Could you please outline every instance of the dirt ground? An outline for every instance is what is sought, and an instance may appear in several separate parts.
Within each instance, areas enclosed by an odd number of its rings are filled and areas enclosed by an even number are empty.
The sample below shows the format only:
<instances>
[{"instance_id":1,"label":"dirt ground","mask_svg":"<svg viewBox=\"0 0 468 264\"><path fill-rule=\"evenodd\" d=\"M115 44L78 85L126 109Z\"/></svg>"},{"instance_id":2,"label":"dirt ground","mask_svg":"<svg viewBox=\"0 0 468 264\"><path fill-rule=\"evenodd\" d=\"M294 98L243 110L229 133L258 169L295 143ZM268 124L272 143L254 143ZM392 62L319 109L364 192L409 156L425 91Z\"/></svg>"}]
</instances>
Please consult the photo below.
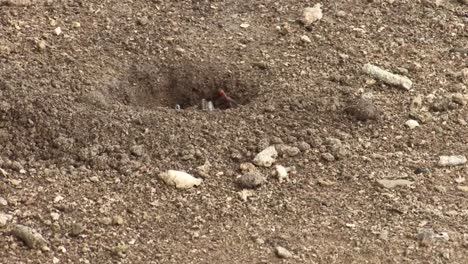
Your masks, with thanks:
<instances>
[{"instance_id":1,"label":"dirt ground","mask_svg":"<svg viewBox=\"0 0 468 264\"><path fill-rule=\"evenodd\" d=\"M316 1L290 0L276 1L194 0L190 1L138 0L116 1L11 1L0 2L0 263L468 263L468 169L468 165L439 166L440 155L468 155L468 5L458 0L362 0L322 1L323 18L307 27L298 21L304 9L316 5ZM275 164L290 168L289 179L281 182L274 174L275 167L256 167L267 180L257 189L243 190L238 178L245 173L239 167L270 145L280 152ZM362 72L366 62L407 77L414 83L410 91L389 85ZM162 182L157 175L169 169L185 171L204 180L201 185L190 189L177 189ZM30 227L42 235L47 244L28 247L15 233L18 224ZM222 89L238 104L230 105L218 100L217 90ZM215 111L199 110L202 99L213 100ZM398 179L404 185L391 188L381 181ZM210 172L201 175L197 168L209 160ZM284 247L290 254L280 259L276 247ZM421 126L410 129L405 122L414 118ZM371 111L369 120L354 112ZM364 105L365 110L347 111L351 107Z\"/></svg>"}]
</instances>

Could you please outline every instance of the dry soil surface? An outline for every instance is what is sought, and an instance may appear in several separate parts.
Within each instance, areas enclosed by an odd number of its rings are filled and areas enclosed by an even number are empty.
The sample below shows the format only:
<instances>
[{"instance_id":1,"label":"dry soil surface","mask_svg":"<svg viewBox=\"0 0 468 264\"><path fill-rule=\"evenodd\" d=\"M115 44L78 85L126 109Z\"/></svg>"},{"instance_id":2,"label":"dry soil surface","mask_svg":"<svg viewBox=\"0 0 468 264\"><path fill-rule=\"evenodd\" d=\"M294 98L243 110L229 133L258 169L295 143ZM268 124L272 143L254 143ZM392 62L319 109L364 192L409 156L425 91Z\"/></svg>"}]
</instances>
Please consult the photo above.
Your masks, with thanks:
<instances>
[{"instance_id":1,"label":"dry soil surface","mask_svg":"<svg viewBox=\"0 0 468 264\"><path fill-rule=\"evenodd\" d=\"M323 18L307 26L299 21L305 7L313 7L317 1L279 0L248 1L222 0L165 1L161 0L90 1L78 0L48 1L2 0L0 10L0 263L468 263L468 165L439 166L440 155L468 155L468 4L457 0L362 0L322 1ZM409 78L414 84L409 90L389 85L362 72L367 62ZM204 180L200 186L179 190L162 182L157 175L169 169L185 171ZM274 146L279 153L274 166L253 168L248 163L267 146ZM243 190L239 182L243 165L265 178L256 189ZM14 232L20 224L31 228L43 236L45 243L27 244ZM289 168L288 180L275 177L275 164ZM214 111L199 110L202 99L214 101ZM216 95L220 88L237 103L228 104ZM202 172L196 168L208 161L212 166Z\"/></svg>"}]
</instances>

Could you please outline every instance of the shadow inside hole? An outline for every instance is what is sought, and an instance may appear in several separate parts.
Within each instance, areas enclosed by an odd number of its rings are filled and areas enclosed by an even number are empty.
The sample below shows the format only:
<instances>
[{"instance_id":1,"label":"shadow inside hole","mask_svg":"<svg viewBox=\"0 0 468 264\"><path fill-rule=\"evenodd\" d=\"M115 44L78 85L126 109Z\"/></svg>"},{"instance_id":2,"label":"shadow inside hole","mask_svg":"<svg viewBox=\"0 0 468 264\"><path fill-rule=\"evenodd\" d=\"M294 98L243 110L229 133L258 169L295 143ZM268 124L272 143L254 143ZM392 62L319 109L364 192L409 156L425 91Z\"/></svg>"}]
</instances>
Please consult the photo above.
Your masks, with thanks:
<instances>
[{"instance_id":1,"label":"shadow inside hole","mask_svg":"<svg viewBox=\"0 0 468 264\"><path fill-rule=\"evenodd\" d=\"M242 76L249 76L238 70L228 69L219 64L197 63L180 63L170 65L156 67L147 65L136 65L131 68L127 76L120 86L118 90L112 93L120 98L121 103L135 106L153 109L153 108L162 107L175 108L178 104L182 109L193 108L200 108L202 100L212 101L215 108L221 109L225 109L236 106L241 106L248 103L257 96L258 89L255 81L249 78L243 79ZM222 90L231 98L235 101L235 104L227 103L220 95L220 90Z\"/></svg>"}]
</instances>

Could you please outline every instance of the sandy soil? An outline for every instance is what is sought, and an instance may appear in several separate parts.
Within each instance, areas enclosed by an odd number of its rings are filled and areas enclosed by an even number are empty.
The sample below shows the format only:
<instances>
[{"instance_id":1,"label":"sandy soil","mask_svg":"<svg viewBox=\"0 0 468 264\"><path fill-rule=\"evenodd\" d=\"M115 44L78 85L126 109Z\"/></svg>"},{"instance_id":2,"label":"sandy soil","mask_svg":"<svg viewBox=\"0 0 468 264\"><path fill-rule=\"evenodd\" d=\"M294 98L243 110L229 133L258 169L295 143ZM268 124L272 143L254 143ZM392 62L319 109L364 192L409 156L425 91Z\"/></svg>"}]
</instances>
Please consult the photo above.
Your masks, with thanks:
<instances>
[{"instance_id":1,"label":"sandy soil","mask_svg":"<svg viewBox=\"0 0 468 264\"><path fill-rule=\"evenodd\" d=\"M289 0L237 1L163 1L159 0L97 1L11 1L0 2L0 263L468 263L468 208L467 165L439 166L440 155L468 155L468 5L456 0L372 0L322 1L323 18L307 27L298 21L304 9L318 2ZM268 145L280 152L273 167L254 167L256 175L265 179L258 188L244 191L238 179L247 172L240 170ZM407 77L414 83L410 90L388 85L362 72L366 62ZM162 182L157 175L169 169L185 171L204 180L201 185L190 189L177 189ZM30 227L42 235L46 245L29 247L14 234L18 224ZM288 180L281 181L275 175L275 164L290 168ZM200 111L201 99L214 101L215 111ZM229 104L218 97L220 88L237 103ZM291 253L284 260L276 254L279 245ZM207 161L212 165L204 174L197 169ZM412 118L420 125L411 130L405 123ZM390 188L395 179L402 185Z\"/></svg>"}]
</instances>

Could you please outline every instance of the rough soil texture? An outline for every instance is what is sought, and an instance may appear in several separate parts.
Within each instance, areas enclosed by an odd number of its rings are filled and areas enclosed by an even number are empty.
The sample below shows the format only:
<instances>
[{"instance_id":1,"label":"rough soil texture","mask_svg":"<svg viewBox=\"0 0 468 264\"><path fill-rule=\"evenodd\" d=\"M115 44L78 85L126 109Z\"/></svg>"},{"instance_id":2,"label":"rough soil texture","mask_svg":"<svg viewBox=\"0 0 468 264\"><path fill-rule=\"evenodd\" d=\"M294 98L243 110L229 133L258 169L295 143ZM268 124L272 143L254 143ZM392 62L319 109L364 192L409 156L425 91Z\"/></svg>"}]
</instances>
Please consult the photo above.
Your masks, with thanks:
<instances>
[{"instance_id":1,"label":"rough soil texture","mask_svg":"<svg viewBox=\"0 0 468 264\"><path fill-rule=\"evenodd\" d=\"M440 167L437 163L440 155L468 155L468 6L462 1L374 0L322 1L323 18L307 27L297 22L305 8L317 2L289 0L277 1L157 1L138 0L126 1L13 1L0 1L0 219L0 263L468 263L468 220L467 165ZM239 164L252 161L256 153L273 144L280 152L275 164L293 168L286 182L273 177L274 168L257 168L267 179L259 188L243 192L237 181L242 172ZM390 71L408 76L415 83L410 91L387 85L364 74L361 68L368 62ZM156 175L168 169L184 171L205 179L201 185L184 191L164 184ZM48 243L40 249L31 249L13 233L17 224L36 230ZM214 100L220 88L240 104L234 108L215 102L215 111L198 111L201 99ZM368 109L357 111L370 119L353 115L347 108L362 97L371 98ZM196 168L209 160L212 170L200 176ZM381 181L398 179L401 185L388 189ZM412 117L421 125L411 130L404 123Z\"/></svg>"}]
</instances>

